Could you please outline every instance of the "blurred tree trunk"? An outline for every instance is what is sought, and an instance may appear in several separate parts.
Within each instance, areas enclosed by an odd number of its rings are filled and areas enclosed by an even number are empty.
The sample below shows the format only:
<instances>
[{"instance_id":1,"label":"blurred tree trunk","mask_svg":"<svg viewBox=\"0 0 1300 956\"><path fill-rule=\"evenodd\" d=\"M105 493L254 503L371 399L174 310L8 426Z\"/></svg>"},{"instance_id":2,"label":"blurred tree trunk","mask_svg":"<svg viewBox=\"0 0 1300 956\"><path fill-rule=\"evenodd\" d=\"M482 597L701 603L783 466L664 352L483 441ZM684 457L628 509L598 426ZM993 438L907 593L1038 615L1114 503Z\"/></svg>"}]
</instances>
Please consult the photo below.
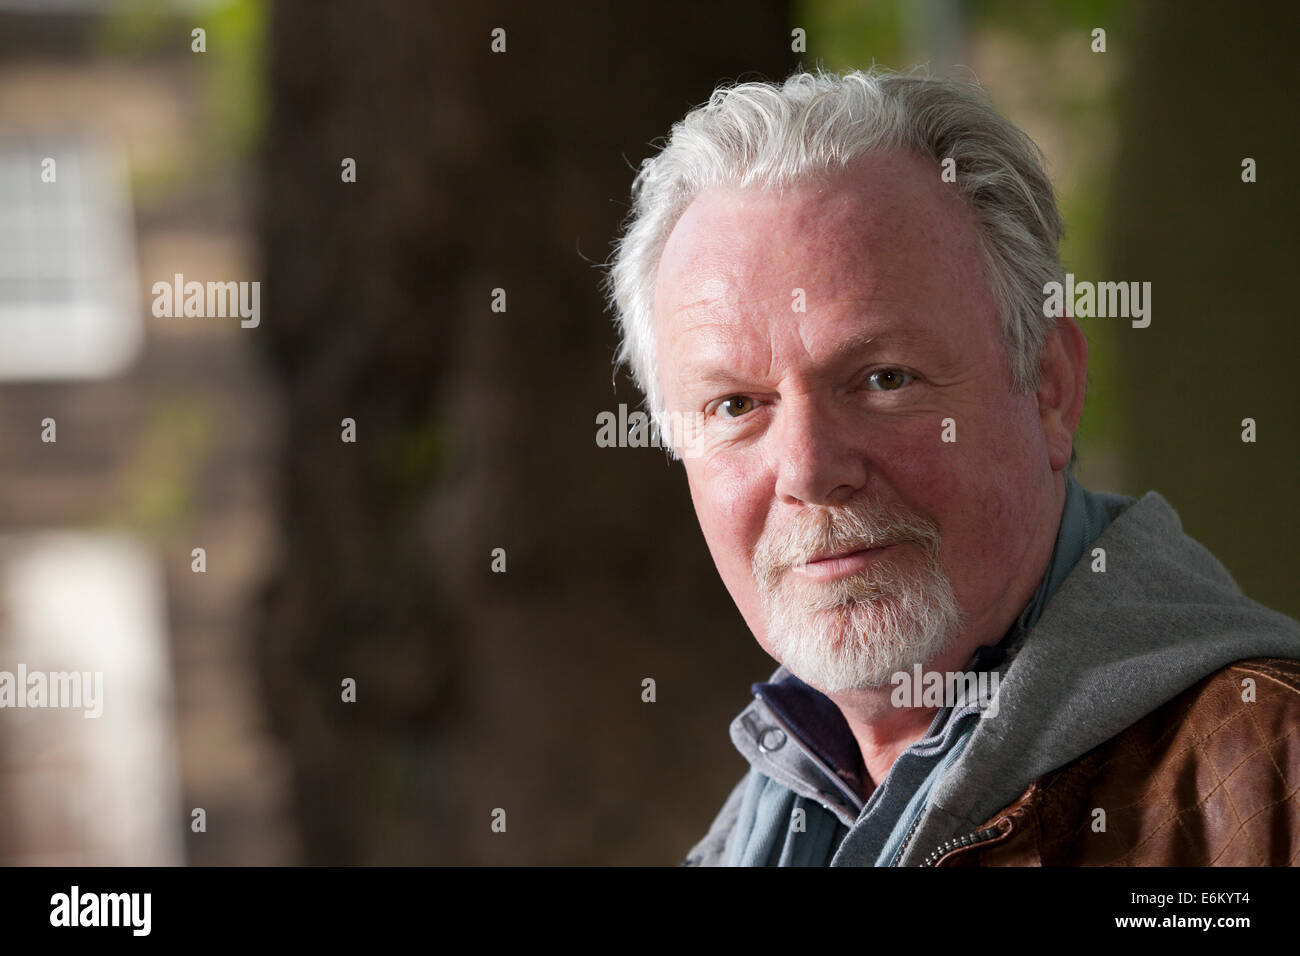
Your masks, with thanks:
<instances>
[{"instance_id":1,"label":"blurred tree trunk","mask_svg":"<svg viewBox=\"0 0 1300 956\"><path fill-rule=\"evenodd\" d=\"M1295 589L1293 548L1300 508L1295 492L1294 452L1300 439L1300 408L1295 377L1294 275L1295 223L1300 217L1300 196L1290 164L1300 150L1295 119L1292 10L1288 4L1245 6L1226 16L1218 3L1163 0L1141 5L1135 35L1110 39L1129 46L1130 73L1123 105L1106 279L1152 281L1151 325L1145 329L1121 328L1117 332L1126 388L1127 469L1133 494L1158 489L1181 513L1186 530L1222 559L1247 594L1291 615L1300 615L1300 593ZM1242 161L1249 156L1258 163L1258 182L1242 182ZM1257 443L1242 443L1243 418L1257 422Z\"/></svg>"},{"instance_id":2,"label":"blurred tree trunk","mask_svg":"<svg viewBox=\"0 0 1300 956\"><path fill-rule=\"evenodd\" d=\"M783 77L794 64L783 3L731 0L710 4L426 4L381 0L361 6L286 0L275 5L269 51L271 83L261 212L265 317L258 332L285 393L289 427L280 465L281 570L266 590L260 666L276 729L291 750L306 863L674 862L705 827L744 766L727 739L726 722L745 704L747 683L771 670L719 582L694 520L682 474L654 450L596 448L595 414L637 398L610 383L615 339L597 282L646 145L727 77ZM658 703L641 703L642 678L658 680ZM357 680L357 703L341 703L341 680ZM491 573L491 550L506 549L507 573ZM506 53L489 51L494 27L506 29ZM356 444L341 442L341 419L356 420ZM507 810L507 833L490 831L493 809ZM341 182L343 158L356 159L357 183ZM492 289L506 289L507 312L491 311Z\"/></svg>"}]
</instances>

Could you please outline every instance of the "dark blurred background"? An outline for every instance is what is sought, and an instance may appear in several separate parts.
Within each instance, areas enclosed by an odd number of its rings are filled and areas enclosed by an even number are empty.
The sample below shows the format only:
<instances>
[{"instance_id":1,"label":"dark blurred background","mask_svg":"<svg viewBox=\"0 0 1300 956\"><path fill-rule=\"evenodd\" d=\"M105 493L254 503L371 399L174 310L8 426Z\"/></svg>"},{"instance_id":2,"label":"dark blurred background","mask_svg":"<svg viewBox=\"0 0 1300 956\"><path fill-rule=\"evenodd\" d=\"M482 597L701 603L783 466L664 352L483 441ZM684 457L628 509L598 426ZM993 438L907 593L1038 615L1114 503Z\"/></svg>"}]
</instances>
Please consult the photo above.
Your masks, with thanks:
<instances>
[{"instance_id":1,"label":"dark blurred background","mask_svg":"<svg viewBox=\"0 0 1300 956\"><path fill-rule=\"evenodd\" d=\"M598 448L596 415L640 400L610 363L618 342L598 286L638 167L685 112L728 79L782 79L795 67L917 66L974 79L1044 148L1069 226L1064 262L1078 278L1152 282L1152 326L1082 319L1092 350L1090 398L1078 442L1085 485L1136 495L1157 488L1253 598L1296 616L1294 451L1300 429L1292 289L1298 193L1284 163L1298 153L1290 5L1081 0L1046 5L1008 0L594 3L0 0L0 669L103 669L105 716L0 710L0 863L673 864L701 834L744 769L726 727L775 664L757 647L717 576L696 525L682 471L653 448ZM185 280L260 282L262 320L155 316L152 285ZM1242 418L1256 419L1257 442L1242 442ZM1242 183L1244 158L1257 161L1258 182Z\"/></svg>"}]
</instances>

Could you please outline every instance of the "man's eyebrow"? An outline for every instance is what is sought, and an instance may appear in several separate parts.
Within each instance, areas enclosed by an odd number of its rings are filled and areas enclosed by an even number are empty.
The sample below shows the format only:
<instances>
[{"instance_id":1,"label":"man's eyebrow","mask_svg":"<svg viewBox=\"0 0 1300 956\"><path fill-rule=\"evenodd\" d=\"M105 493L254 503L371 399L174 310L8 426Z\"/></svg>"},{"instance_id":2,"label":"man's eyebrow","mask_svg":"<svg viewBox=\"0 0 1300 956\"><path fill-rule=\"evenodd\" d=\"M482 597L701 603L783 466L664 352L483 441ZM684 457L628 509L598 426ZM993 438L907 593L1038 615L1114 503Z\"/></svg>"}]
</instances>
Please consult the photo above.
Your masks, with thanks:
<instances>
[{"instance_id":1,"label":"man's eyebrow","mask_svg":"<svg viewBox=\"0 0 1300 956\"><path fill-rule=\"evenodd\" d=\"M873 345L877 347L896 341L900 338L897 330L888 328L857 332L849 335L839 341L831 351L835 359L865 351Z\"/></svg>"},{"instance_id":2,"label":"man's eyebrow","mask_svg":"<svg viewBox=\"0 0 1300 956\"><path fill-rule=\"evenodd\" d=\"M700 386L724 389L732 387L741 387L746 385L748 381L744 375L730 370L724 367L711 365L695 366L688 363L681 372L682 379L690 386Z\"/></svg>"},{"instance_id":3,"label":"man's eyebrow","mask_svg":"<svg viewBox=\"0 0 1300 956\"><path fill-rule=\"evenodd\" d=\"M725 387L746 383L749 377L743 372L718 362L707 348L693 350L692 357L701 356L698 363L689 359L684 362L680 373L683 379L693 384ZM868 351L873 348L879 349L898 342L914 341L916 337L906 330L897 328L885 328L855 332L845 337L834 345L828 358L831 363ZM715 342L719 337L713 336Z\"/></svg>"}]
</instances>

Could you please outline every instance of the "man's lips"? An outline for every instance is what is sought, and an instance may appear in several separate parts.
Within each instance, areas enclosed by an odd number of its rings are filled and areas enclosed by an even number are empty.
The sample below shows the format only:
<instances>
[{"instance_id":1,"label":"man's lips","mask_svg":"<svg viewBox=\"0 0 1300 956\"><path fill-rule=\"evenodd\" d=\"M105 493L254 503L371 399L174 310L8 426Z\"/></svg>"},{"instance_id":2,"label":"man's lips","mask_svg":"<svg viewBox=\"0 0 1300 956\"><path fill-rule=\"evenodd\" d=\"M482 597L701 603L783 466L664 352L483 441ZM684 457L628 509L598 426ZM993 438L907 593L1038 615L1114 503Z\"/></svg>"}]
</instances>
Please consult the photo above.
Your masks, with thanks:
<instances>
[{"instance_id":1,"label":"man's lips","mask_svg":"<svg viewBox=\"0 0 1300 956\"><path fill-rule=\"evenodd\" d=\"M825 553L803 564L793 565L790 570L805 577L816 580L830 580L857 572L869 567L898 544L895 543L876 547Z\"/></svg>"}]
</instances>

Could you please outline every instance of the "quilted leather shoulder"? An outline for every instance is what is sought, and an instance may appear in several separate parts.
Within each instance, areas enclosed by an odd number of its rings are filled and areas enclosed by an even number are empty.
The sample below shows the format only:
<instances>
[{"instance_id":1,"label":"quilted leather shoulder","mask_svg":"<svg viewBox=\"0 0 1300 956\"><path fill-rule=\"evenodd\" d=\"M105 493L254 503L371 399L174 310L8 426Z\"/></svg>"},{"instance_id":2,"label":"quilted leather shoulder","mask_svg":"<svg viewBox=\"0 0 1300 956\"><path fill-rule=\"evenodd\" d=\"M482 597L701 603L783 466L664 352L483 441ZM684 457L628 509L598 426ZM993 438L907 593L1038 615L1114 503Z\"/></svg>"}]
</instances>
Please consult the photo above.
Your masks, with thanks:
<instances>
[{"instance_id":1,"label":"quilted leather shoulder","mask_svg":"<svg viewBox=\"0 0 1300 956\"><path fill-rule=\"evenodd\" d=\"M1002 826L1005 836L943 859L943 865L1284 866L1300 863L1300 661L1275 658L1241 660L1222 668L1078 760L1041 778L1016 802L992 818L986 826Z\"/></svg>"}]
</instances>

